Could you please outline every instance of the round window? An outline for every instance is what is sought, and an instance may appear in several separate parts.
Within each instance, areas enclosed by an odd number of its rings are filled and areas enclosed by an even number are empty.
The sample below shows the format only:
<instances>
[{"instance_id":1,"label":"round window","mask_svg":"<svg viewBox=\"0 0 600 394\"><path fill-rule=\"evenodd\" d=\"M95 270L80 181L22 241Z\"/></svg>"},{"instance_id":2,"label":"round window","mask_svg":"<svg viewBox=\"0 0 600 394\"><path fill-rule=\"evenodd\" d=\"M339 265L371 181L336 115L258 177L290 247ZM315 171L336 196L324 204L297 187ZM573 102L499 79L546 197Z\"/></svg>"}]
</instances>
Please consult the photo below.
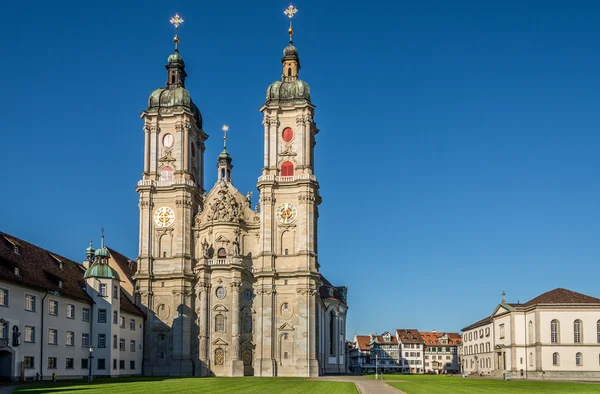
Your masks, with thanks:
<instances>
[{"instance_id":1,"label":"round window","mask_svg":"<svg viewBox=\"0 0 600 394\"><path fill-rule=\"evenodd\" d=\"M292 129L288 127L284 129L282 133L282 137L285 142L290 142L293 138L294 134Z\"/></svg>"},{"instance_id":2,"label":"round window","mask_svg":"<svg viewBox=\"0 0 600 394\"><path fill-rule=\"evenodd\" d=\"M226 293L225 288L220 286L216 288L216 294L217 298L222 299L225 297Z\"/></svg>"},{"instance_id":3,"label":"round window","mask_svg":"<svg viewBox=\"0 0 600 394\"><path fill-rule=\"evenodd\" d=\"M243 295L245 300L249 301L251 300L253 295L251 290L250 289L246 289L245 291L244 289Z\"/></svg>"}]
</instances>

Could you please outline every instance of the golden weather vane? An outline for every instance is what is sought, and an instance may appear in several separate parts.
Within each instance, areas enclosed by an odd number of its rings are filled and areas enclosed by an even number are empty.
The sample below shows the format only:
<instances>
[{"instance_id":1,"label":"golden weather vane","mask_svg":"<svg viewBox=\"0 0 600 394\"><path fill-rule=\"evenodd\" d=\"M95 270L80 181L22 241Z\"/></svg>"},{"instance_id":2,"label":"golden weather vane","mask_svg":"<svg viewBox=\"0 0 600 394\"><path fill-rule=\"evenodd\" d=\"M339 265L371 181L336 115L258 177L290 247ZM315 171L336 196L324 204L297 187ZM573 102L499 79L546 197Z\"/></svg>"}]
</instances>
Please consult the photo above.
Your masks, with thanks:
<instances>
[{"instance_id":1,"label":"golden weather vane","mask_svg":"<svg viewBox=\"0 0 600 394\"><path fill-rule=\"evenodd\" d=\"M178 42L179 44L178 29L179 25L183 23L185 21L179 16L177 12L176 15L170 19L170 23L174 25L176 30L176 33L174 37L175 48L175 52L178 52Z\"/></svg>"},{"instance_id":2,"label":"golden weather vane","mask_svg":"<svg viewBox=\"0 0 600 394\"><path fill-rule=\"evenodd\" d=\"M224 142L224 149L226 149L227 131L229 130L229 126L225 124L221 128L224 133L224 138L223 136Z\"/></svg>"},{"instance_id":3,"label":"golden weather vane","mask_svg":"<svg viewBox=\"0 0 600 394\"><path fill-rule=\"evenodd\" d=\"M292 42L292 38L294 33L294 31L292 27L292 20L294 16L298 11L294 6L290 3L289 7L284 11L284 14L288 16L290 20L290 26L288 30L288 32L290 36L290 43Z\"/></svg>"}]
</instances>

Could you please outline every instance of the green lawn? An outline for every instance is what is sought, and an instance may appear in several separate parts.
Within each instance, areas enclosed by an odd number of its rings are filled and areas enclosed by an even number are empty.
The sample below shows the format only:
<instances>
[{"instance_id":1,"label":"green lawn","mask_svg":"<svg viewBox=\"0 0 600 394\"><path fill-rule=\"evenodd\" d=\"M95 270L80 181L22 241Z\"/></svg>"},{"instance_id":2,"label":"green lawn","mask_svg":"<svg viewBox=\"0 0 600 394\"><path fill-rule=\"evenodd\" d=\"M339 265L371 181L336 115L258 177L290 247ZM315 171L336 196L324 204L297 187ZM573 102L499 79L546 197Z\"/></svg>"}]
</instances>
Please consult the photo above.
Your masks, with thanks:
<instances>
[{"instance_id":1,"label":"green lawn","mask_svg":"<svg viewBox=\"0 0 600 394\"><path fill-rule=\"evenodd\" d=\"M132 378L98 379L91 384L84 383L80 381L59 381L55 383L27 384L19 386L13 393L58 393L85 394L89 393L106 394L116 394L120 393L133 394L168 393L184 394L189 393L229 393L234 392L246 394L257 393L286 393L335 394L358 393L353 383L308 380L301 378L268 378L246 377L244 378Z\"/></svg>"},{"instance_id":2,"label":"green lawn","mask_svg":"<svg viewBox=\"0 0 600 394\"><path fill-rule=\"evenodd\" d=\"M384 378L387 383L409 394L524 394L534 394L538 393L549 394L572 394L600 393L600 384L572 383L545 381L522 381L516 380L508 381L473 378L463 378L458 375L453 376L427 375L385 375Z\"/></svg>"}]
</instances>

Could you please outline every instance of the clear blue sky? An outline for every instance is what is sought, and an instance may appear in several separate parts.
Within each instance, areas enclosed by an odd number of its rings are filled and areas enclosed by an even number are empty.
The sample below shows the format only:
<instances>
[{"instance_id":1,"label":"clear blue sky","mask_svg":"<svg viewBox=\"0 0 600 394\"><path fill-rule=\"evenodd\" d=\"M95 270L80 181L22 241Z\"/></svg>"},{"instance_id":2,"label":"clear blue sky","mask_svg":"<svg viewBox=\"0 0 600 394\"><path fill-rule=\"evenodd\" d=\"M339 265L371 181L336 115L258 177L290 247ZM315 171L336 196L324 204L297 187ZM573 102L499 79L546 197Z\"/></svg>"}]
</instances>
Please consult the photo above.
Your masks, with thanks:
<instances>
[{"instance_id":1,"label":"clear blue sky","mask_svg":"<svg viewBox=\"0 0 600 394\"><path fill-rule=\"evenodd\" d=\"M596 1L432 1L337 1L297 0L295 43L302 59L301 78L310 83L318 127L316 169L321 186L319 257L323 272L333 283L349 285L348 335L410 327L455 331L490 313L505 289L509 301L524 301L559 286L599 297L600 255L600 117L600 4ZM220 124L230 124L228 147L234 159L234 183L242 192L253 191L262 166L262 119L258 109L264 103L266 86L281 76L280 58L287 41L287 21L282 13L288 1L197 1L4 2L0 30L3 58L0 71L4 93L0 97L3 174L0 201L2 208L1 230L76 260L81 260L90 237L97 241L104 225L108 244L135 259L138 249L138 208L135 187L143 168L143 136L140 115L152 90L165 85L165 62L172 49L173 30L168 20L176 11L186 20L180 31L181 53L187 63L188 88L204 116L204 127L209 136L206 159L207 188L214 184L216 157L221 148Z\"/></svg>"}]
</instances>

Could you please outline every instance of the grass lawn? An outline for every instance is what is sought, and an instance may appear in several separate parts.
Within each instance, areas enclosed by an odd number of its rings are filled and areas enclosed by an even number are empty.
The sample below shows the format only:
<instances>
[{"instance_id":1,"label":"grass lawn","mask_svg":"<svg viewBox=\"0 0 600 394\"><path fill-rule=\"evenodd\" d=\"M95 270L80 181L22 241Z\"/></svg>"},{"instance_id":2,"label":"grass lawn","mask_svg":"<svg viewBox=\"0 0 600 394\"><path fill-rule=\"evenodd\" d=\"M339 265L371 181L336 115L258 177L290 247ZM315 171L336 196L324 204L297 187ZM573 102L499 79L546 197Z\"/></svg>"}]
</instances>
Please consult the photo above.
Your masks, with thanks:
<instances>
[{"instance_id":1,"label":"grass lawn","mask_svg":"<svg viewBox=\"0 0 600 394\"><path fill-rule=\"evenodd\" d=\"M516 380L508 381L471 378L463 378L458 375L454 376L432 375L385 375L384 379L388 384L409 394L523 394L534 394L538 393L549 394L572 394L600 393L600 384L572 383L545 381L522 381Z\"/></svg>"},{"instance_id":2,"label":"grass lawn","mask_svg":"<svg viewBox=\"0 0 600 394\"><path fill-rule=\"evenodd\" d=\"M115 394L122 393L131 394L172 393L182 394L189 393L227 393L236 392L245 394L258 393L283 393L338 394L353 394L358 393L353 383L310 380L299 378L269 378L245 377L243 378L130 378L96 379L91 385L80 381L59 381L55 383L28 384L19 386L13 393L82 393Z\"/></svg>"}]
</instances>

